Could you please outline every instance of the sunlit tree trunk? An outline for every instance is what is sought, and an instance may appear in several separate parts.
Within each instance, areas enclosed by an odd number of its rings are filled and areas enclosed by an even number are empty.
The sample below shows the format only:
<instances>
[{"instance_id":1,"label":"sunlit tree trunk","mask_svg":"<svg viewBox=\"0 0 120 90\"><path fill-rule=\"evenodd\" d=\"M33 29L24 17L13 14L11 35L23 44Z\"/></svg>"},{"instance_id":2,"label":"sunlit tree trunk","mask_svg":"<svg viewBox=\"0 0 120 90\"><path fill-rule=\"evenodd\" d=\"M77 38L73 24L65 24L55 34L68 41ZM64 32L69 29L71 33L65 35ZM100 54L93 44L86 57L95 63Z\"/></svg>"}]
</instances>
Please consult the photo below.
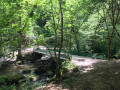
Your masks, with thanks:
<instances>
[{"instance_id":1,"label":"sunlit tree trunk","mask_svg":"<svg viewBox=\"0 0 120 90\"><path fill-rule=\"evenodd\" d=\"M51 0L50 0L51 4L52 16L54 28L54 34L55 38L54 47L54 52L55 62L57 58L57 56L56 51L58 39L57 41L57 28L56 24L55 19L53 8L53 4Z\"/></svg>"},{"instance_id":2,"label":"sunlit tree trunk","mask_svg":"<svg viewBox=\"0 0 120 90\"><path fill-rule=\"evenodd\" d=\"M17 58L18 60L22 58L21 48L22 44L22 33L21 29L18 31L18 54ZM21 16L19 21L20 23L19 24L21 28L21 18Z\"/></svg>"},{"instance_id":3,"label":"sunlit tree trunk","mask_svg":"<svg viewBox=\"0 0 120 90\"><path fill-rule=\"evenodd\" d=\"M21 37L20 38L19 36L18 43L18 54L17 59L21 59L22 57L21 48L22 42ZM19 35L21 36L21 32L20 30Z\"/></svg>"},{"instance_id":4,"label":"sunlit tree trunk","mask_svg":"<svg viewBox=\"0 0 120 90\"><path fill-rule=\"evenodd\" d=\"M56 78L59 82L61 80L61 76L60 67L60 61L61 51L63 47L63 18L62 5L62 0L59 0L60 11L61 21L61 37L60 46L58 54L58 58L56 64Z\"/></svg>"}]
</instances>

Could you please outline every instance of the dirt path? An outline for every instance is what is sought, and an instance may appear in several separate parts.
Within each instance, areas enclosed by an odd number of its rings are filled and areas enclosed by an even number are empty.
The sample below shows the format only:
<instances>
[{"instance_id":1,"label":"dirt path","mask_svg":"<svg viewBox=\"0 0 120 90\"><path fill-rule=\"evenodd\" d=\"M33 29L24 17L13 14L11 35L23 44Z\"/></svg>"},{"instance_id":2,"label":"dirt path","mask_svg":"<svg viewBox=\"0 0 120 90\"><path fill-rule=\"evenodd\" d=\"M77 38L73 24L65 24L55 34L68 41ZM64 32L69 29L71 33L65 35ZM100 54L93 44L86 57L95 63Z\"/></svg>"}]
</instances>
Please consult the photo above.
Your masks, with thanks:
<instances>
[{"instance_id":1,"label":"dirt path","mask_svg":"<svg viewBox=\"0 0 120 90\"><path fill-rule=\"evenodd\" d=\"M114 61L116 60L112 61L104 60L88 58L75 55L72 55L72 59L71 61L76 64L79 68L79 71L75 72L73 71L69 73L65 74L67 75L62 81L60 84L52 83L51 83L46 86L36 88L35 90L120 90L120 60ZM24 50L22 50L22 53L26 53L33 52L35 48L36 47L30 47L32 48L28 48ZM40 47L43 48L45 47ZM17 53L16 54L17 56Z\"/></svg>"},{"instance_id":2,"label":"dirt path","mask_svg":"<svg viewBox=\"0 0 120 90\"><path fill-rule=\"evenodd\" d=\"M94 59L80 56L74 55L72 55L72 62L76 64L78 66L91 66L96 63L99 62L108 61L106 60Z\"/></svg>"},{"instance_id":3,"label":"dirt path","mask_svg":"<svg viewBox=\"0 0 120 90\"><path fill-rule=\"evenodd\" d=\"M120 90L120 60L115 60L111 61L105 60L95 59L83 57L75 55L72 55L72 59L71 61L76 64L79 68L79 71L75 72L74 71L66 73L67 77L66 75L65 77L60 84L52 83L51 83L44 87L37 88L34 90ZM22 53L26 53L33 52L35 48L36 47L33 47L29 48L22 50ZM17 52L15 52L15 57L17 54ZM43 48L42 46L41 48Z\"/></svg>"},{"instance_id":4,"label":"dirt path","mask_svg":"<svg viewBox=\"0 0 120 90\"><path fill-rule=\"evenodd\" d=\"M82 56L72 55L72 60L70 60L78 66L92 66L94 63L106 61L106 60L95 59L83 57ZM38 47L42 50L47 50L47 48L43 46L40 46ZM63 52L62 54L64 54ZM35 47L34 46L34 48L35 48ZM29 50L29 49L28 48L28 50ZM47 52L47 54L48 54L48 53Z\"/></svg>"},{"instance_id":5,"label":"dirt path","mask_svg":"<svg viewBox=\"0 0 120 90\"><path fill-rule=\"evenodd\" d=\"M106 61L106 60L95 59L83 57L82 56L72 55L72 60L70 60L78 66L92 66L94 63ZM33 52L37 47L36 46L32 46L32 47L24 49L23 51L22 49L22 53L25 53L23 54ZM39 46L40 49L47 49L47 48L43 46ZM16 57L18 53L16 52L15 51L15 56L13 60L16 60Z\"/></svg>"}]
</instances>

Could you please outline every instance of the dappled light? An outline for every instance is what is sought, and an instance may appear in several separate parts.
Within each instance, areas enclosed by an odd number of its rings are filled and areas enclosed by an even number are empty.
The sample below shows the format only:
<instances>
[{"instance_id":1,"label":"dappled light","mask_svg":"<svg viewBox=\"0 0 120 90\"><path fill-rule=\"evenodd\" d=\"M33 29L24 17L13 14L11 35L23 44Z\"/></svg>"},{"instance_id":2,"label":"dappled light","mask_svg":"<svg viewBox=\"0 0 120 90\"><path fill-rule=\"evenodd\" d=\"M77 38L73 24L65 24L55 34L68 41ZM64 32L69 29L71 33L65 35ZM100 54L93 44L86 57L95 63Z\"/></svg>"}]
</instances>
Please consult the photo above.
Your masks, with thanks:
<instances>
[{"instance_id":1,"label":"dappled light","mask_svg":"<svg viewBox=\"0 0 120 90\"><path fill-rule=\"evenodd\" d=\"M1 0L0 3L0 90L119 90L120 88L120 0Z\"/></svg>"},{"instance_id":2,"label":"dappled light","mask_svg":"<svg viewBox=\"0 0 120 90\"><path fill-rule=\"evenodd\" d=\"M93 59L81 57L77 56L73 56L72 60L76 65L81 66L90 66L94 64L95 63L99 62L100 60ZM75 57L76 57L76 58L75 59Z\"/></svg>"},{"instance_id":3,"label":"dappled light","mask_svg":"<svg viewBox=\"0 0 120 90\"><path fill-rule=\"evenodd\" d=\"M80 67L78 72L73 72L69 73L63 81L63 88L68 88L70 90L85 90L83 89L87 90L91 89L92 90L111 90L116 89L114 90L119 90L120 86L119 80L120 78L120 63L116 63L115 61L108 61L104 62L100 62L93 64L94 67L95 68L85 73L82 73L81 69L80 71L81 67ZM72 79L73 77L73 81Z\"/></svg>"}]
</instances>

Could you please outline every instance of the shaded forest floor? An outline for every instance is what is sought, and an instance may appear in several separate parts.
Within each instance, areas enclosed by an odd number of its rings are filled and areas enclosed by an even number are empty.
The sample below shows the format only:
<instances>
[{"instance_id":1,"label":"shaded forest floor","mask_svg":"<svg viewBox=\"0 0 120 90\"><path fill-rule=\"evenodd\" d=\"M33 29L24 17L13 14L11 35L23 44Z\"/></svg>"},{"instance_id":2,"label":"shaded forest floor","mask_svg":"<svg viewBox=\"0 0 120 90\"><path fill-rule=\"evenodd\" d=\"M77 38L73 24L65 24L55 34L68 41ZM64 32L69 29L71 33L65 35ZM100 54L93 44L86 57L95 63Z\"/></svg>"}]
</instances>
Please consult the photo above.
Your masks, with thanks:
<instances>
[{"instance_id":1,"label":"shaded forest floor","mask_svg":"<svg viewBox=\"0 0 120 90\"><path fill-rule=\"evenodd\" d=\"M72 62L76 64L77 66L77 68L70 69L68 72L63 75L62 80L59 84L56 84L54 81L45 86L36 88L35 90L120 90L120 60L110 60L112 61L104 60L94 59L82 57L80 56L72 55ZM29 48L21 51L24 53L32 52L35 49L33 48ZM17 54L16 52L15 55Z\"/></svg>"},{"instance_id":2,"label":"shaded forest floor","mask_svg":"<svg viewBox=\"0 0 120 90\"><path fill-rule=\"evenodd\" d=\"M71 70L69 70L69 72L63 75L63 77L61 83L57 84L53 82L52 82L46 86L40 88L36 88L36 90L120 90L120 60L115 61L114 59L114 61L100 60L96 60L88 58L80 57L82 58L78 57L80 58L76 60L72 60L72 62L73 62L78 66L78 70L75 68Z\"/></svg>"}]
</instances>

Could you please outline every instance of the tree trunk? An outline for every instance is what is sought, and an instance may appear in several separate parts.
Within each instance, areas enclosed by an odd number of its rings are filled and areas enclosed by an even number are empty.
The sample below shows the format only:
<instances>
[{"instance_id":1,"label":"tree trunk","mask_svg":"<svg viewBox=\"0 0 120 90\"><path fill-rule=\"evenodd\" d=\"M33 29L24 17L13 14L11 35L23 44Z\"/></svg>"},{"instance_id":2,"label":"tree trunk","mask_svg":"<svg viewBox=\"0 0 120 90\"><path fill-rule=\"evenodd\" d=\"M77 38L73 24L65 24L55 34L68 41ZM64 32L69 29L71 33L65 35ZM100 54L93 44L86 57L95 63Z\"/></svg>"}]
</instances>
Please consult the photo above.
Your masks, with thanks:
<instances>
[{"instance_id":1,"label":"tree trunk","mask_svg":"<svg viewBox=\"0 0 120 90\"><path fill-rule=\"evenodd\" d=\"M17 60L21 59L22 57L21 49L22 43L22 33L21 29L18 31L18 53ZM21 17L20 18L20 24L19 24L21 28Z\"/></svg>"},{"instance_id":2,"label":"tree trunk","mask_svg":"<svg viewBox=\"0 0 120 90\"><path fill-rule=\"evenodd\" d=\"M113 37L115 30L115 25L116 27L115 21L115 17L114 4L114 0L112 0L112 15L111 19L112 27L112 33L109 39L108 46L108 60L112 59L111 58L111 45ZM110 17L110 16L109 15L109 17Z\"/></svg>"},{"instance_id":3,"label":"tree trunk","mask_svg":"<svg viewBox=\"0 0 120 90\"><path fill-rule=\"evenodd\" d=\"M56 77L57 81L60 81L61 79L61 74L60 70L61 72L60 67L61 65L60 60L61 52L63 45L63 18L62 5L62 0L59 0L60 11L61 19L61 39L60 46L58 54L58 56L56 64L57 65L56 68Z\"/></svg>"},{"instance_id":4,"label":"tree trunk","mask_svg":"<svg viewBox=\"0 0 120 90\"><path fill-rule=\"evenodd\" d=\"M75 40L77 51L78 56L80 53L79 41L75 32Z\"/></svg>"},{"instance_id":5,"label":"tree trunk","mask_svg":"<svg viewBox=\"0 0 120 90\"><path fill-rule=\"evenodd\" d=\"M21 45L22 41L21 43L21 37L18 41L18 53L17 60L21 59L22 57L21 49Z\"/></svg>"},{"instance_id":6,"label":"tree trunk","mask_svg":"<svg viewBox=\"0 0 120 90\"><path fill-rule=\"evenodd\" d=\"M108 60L112 59L111 58L111 41L109 39L108 46Z\"/></svg>"},{"instance_id":7,"label":"tree trunk","mask_svg":"<svg viewBox=\"0 0 120 90\"><path fill-rule=\"evenodd\" d=\"M21 59L22 57L21 49L21 45L18 45L18 53L17 60Z\"/></svg>"},{"instance_id":8,"label":"tree trunk","mask_svg":"<svg viewBox=\"0 0 120 90\"><path fill-rule=\"evenodd\" d=\"M53 6L52 0L50 0L50 2L52 5L51 4L52 16L54 28L54 34L55 38L54 47L54 51L55 59L57 58L56 50L57 46L57 29L55 19L54 15ZM56 61L57 60L55 60L55 61Z\"/></svg>"}]
</instances>

